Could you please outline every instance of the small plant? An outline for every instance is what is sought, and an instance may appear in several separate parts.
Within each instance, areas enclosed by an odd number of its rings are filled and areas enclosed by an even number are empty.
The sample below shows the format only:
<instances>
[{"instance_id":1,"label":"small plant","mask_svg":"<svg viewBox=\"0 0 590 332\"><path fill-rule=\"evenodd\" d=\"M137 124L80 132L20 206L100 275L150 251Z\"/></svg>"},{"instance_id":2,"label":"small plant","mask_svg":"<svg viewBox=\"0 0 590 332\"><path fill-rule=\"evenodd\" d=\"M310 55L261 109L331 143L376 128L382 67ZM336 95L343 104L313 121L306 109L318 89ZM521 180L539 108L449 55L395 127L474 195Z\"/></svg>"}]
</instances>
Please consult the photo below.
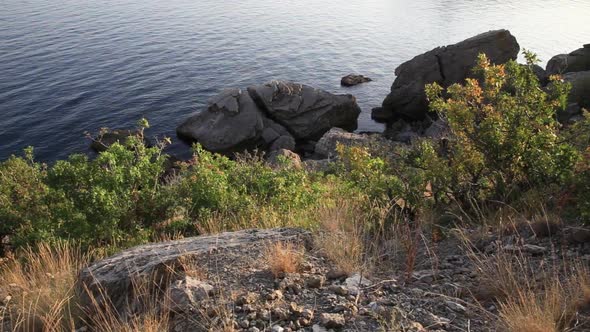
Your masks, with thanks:
<instances>
[{"instance_id":1,"label":"small plant","mask_svg":"<svg viewBox=\"0 0 590 332\"><path fill-rule=\"evenodd\" d=\"M278 242L269 244L264 253L265 260L271 272L275 278L284 276L287 273L293 273L298 272L303 262L304 255L303 250L296 245L290 242Z\"/></svg>"}]
</instances>

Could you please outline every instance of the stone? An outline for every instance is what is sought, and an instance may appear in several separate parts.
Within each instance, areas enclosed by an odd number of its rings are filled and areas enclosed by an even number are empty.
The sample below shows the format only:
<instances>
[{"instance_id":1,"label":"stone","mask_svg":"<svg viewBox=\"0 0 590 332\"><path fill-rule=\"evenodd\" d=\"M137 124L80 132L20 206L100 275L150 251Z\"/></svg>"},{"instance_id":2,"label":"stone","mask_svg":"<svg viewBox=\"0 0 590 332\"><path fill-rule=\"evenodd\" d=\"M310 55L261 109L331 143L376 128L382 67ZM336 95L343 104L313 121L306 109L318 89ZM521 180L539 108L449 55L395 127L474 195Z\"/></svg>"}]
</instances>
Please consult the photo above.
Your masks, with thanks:
<instances>
[{"instance_id":1,"label":"stone","mask_svg":"<svg viewBox=\"0 0 590 332\"><path fill-rule=\"evenodd\" d=\"M563 74L571 72L586 71L590 71L590 49L584 45L584 47L576 50L568 54L563 54L557 55L551 58L547 63L546 70L549 75L559 74Z\"/></svg>"},{"instance_id":2,"label":"stone","mask_svg":"<svg viewBox=\"0 0 590 332\"><path fill-rule=\"evenodd\" d=\"M282 135L284 136L280 136L275 140L274 140L270 147L269 151L273 151L285 149L286 150L294 150L296 146L296 143L293 137L289 135Z\"/></svg>"},{"instance_id":3,"label":"stone","mask_svg":"<svg viewBox=\"0 0 590 332\"><path fill-rule=\"evenodd\" d=\"M340 328L344 327L346 322L344 317L342 314L322 313L320 316L320 324L327 328Z\"/></svg>"},{"instance_id":4,"label":"stone","mask_svg":"<svg viewBox=\"0 0 590 332\"><path fill-rule=\"evenodd\" d=\"M426 53L419 55L397 67L395 71L396 77L389 94L383 102L383 112L389 113L392 120L400 118L412 121L422 120L427 116L428 106L424 89L426 84L436 82L445 87L461 82L472 75L471 71L475 64L480 53L485 53L492 63L500 64L517 58L520 48L514 36L507 30L497 30L484 33L455 44L443 47L438 47Z\"/></svg>"},{"instance_id":5,"label":"stone","mask_svg":"<svg viewBox=\"0 0 590 332\"><path fill-rule=\"evenodd\" d=\"M579 243L586 243L590 242L590 229L586 228L579 227L575 227L570 229L571 233L571 238L574 242Z\"/></svg>"},{"instance_id":6,"label":"stone","mask_svg":"<svg viewBox=\"0 0 590 332\"><path fill-rule=\"evenodd\" d=\"M321 158L333 158L337 157L337 153L336 148L338 144L346 146L356 146L369 144L370 138L368 135L348 132L340 128L332 128L322 136L315 146L315 154Z\"/></svg>"},{"instance_id":7,"label":"stone","mask_svg":"<svg viewBox=\"0 0 590 332\"><path fill-rule=\"evenodd\" d=\"M549 82L549 75L546 70L541 67L540 66L535 64L536 65L532 65L532 69L539 82L541 86L546 86Z\"/></svg>"},{"instance_id":8,"label":"stone","mask_svg":"<svg viewBox=\"0 0 590 332\"><path fill-rule=\"evenodd\" d=\"M347 87L353 86L364 83L371 82L372 80L371 78L360 75L354 74L350 74L346 76L344 76L341 80L341 85Z\"/></svg>"},{"instance_id":9,"label":"stone","mask_svg":"<svg viewBox=\"0 0 590 332\"><path fill-rule=\"evenodd\" d=\"M299 155L291 151L284 149L276 150L270 152L266 157L267 162L274 167L281 167L290 166L296 169L301 169L302 165L301 163L301 159Z\"/></svg>"},{"instance_id":10,"label":"stone","mask_svg":"<svg viewBox=\"0 0 590 332\"><path fill-rule=\"evenodd\" d=\"M274 81L266 84L248 87L249 93L266 116L285 127L296 140L317 140L332 127L339 127L349 131L357 129L357 119L361 111L353 95L336 95L308 86L291 82Z\"/></svg>"},{"instance_id":11,"label":"stone","mask_svg":"<svg viewBox=\"0 0 590 332\"><path fill-rule=\"evenodd\" d=\"M424 136L429 138L436 139L442 139L448 136L449 130L448 124L442 119L438 119L432 123L424 132Z\"/></svg>"},{"instance_id":12,"label":"stone","mask_svg":"<svg viewBox=\"0 0 590 332\"><path fill-rule=\"evenodd\" d=\"M134 280L145 278L156 280L163 284L155 285L166 288L182 270L186 261L198 257L218 254L223 251L236 250L246 250L256 244L264 245L270 242L290 242L301 245L312 242L310 232L292 228L277 228L261 230L255 229L186 238L173 241L146 244L127 249L113 256L100 260L81 270L78 275L77 285L81 308L87 310L109 304L113 306L121 316L125 317L133 313L129 305L137 297L132 286ZM97 301L96 305L92 305L93 301Z\"/></svg>"},{"instance_id":13,"label":"stone","mask_svg":"<svg viewBox=\"0 0 590 332\"><path fill-rule=\"evenodd\" d=\"M541 238L553 236L561 229L560 225L554 222L540 221L536 221L538 222L531 223L530 227L534 233L537 238Z\"/></svg>"},{"instance_id":14,"label":"stone","mask_svg":"<svg viewBox=\"0 0 590 332\"><path fill-rule=\"evenodd\" d=\"M310 277L309 277L306 282L307 286L310 288L319 288L323 287L324 284L326 279L324 276L320 275L315 275Z\"/></svg>"},{"instance_id":15,"label":"stone","mask_svg":"<svg viewBox=\"0 0 590 332\"><path fill-rule=\"evenodd\" d=\"M314 324L312 327L312 332L329 332L325 328L317 324Z\"/></svg>"},{"instance_id":16,"label":"stone","mask_svg":"<svg viewBox=\"0 0 590 332\"><path fill-rule=\"evenodd\" d=\"M465 306L455 302L447 300L445 303L447 307L454 311L462 313L467 311L466 310Z\"/></svg>"},{"instance_id":17,"label":"stone","mask_svg":"<svg viewBox=\"0 0 590 332\"><path fill-rule=\"evenodd\" d=\"M392 120L393 118L393 114L389 111L391 110L387 110L382 107L376 107L371 110L371 119L372 119L377 122L382 123L386 123Z\"/></svg>"},{"instance_id":18,"label":"stone","mask_svg":"<svg viewBox=\"0 0 590 332\"><path fill-rule=\"evenodd\" d=\"M367 287L371 285L371 281L365 277L363 277L358 273L354 273L343 282L348 290L348 294L354 295L355 296L359 294L362 287Z\"/></svg>"},{"instance_id":19,"label":"stone","mask_svg":"<svg viewBox=\"0 0 590 332\"><path fill-rule=\"evenodd\" d=\"M530 244L525 244L521 246L520 247L515 245L510 244L505 246L504 245L504 250L510 252L518 252L522 251L528 253L532 255L541 255L547 252L547 248L541 246Z\"/></svg>"},{"instance_id":20,"label":"stone","mask_svg":"<svg viewBox=\"0 0 590 332\"><path fill-rule=\"evenodd\" d=\"M258 294L253 292L247 292L247 293L240 296L236 299L236 305L240 305L251 304L255 302L258 298Z\"/></svg>"},{"instance_id":21,"label":"stone","mask_svg":"<svg viewBox=\"0 0 590 332\"><path fill-rule=\"evenodd\" d=\"M284 328L278 325L273 325L271 329L272 332L283 332L284 330Z\"/></svg>"},{"instance_id":22,"label":"stone","mask_svg":"<svg viewBox=\"0 0 590 332\"><path fill-rule=\"evenodd\" d=\"M566 82L571 84L571 90L569 94L568 99L569 103L577 103L580 107L585 108L590 108L590 70L588 71L570 72L563 75L563 80Z\"/></svg>"},{"instance_id":23,"label":"stone","mask_svg":"<svg viewBox=\"0 0 590 332\"><path fill-rule=\"evenodd\" d=\"M124 144L126 140L130 137L139 135L139 131L136 130L120 129L107 130L100 132L97 137L92 139L91 147L94 151L98 152L102 152L107 150L110 146L116 143Z\"/></svg>"},{"instance_id":24,"label":"stone","mask_svg":"<svg viewBox=\"0 0 590 332\"><path fill-rule=\"evenodd\" d=\"M209 298L209 296L213 295L213 286L195 278L186 276L180 280L176 280L169 289L169 293L171 305L171 310L176 312L181 311L187 312L197 307L200 302Z\"/></svg>"},{"instance_id":25,"label":"stone","mask_svg":"<svg viewBox=\"0 0 590 332\"><path fill-rule=\"evenodd\" d=\"M327 172L331 170L333 164L333 160L325 159L316 160L312 159L308 159L308 160L303 161L303 167L309 171L316 172Z\"/></svg>"},{"instance_id":26,"label":"stone","mask_svg":"<svg viewBox=\"0 0 590 332\"><path fill-rule=\"evenodd\" d=\"M341 269L336 268L329 271L326 275L327 280L343 279L349 275L348 272L345 271Z\"/></svg>"},{"instance_id":27,"label":"stone","mask_svg":"<svg viewBox=\"0 0 590 332\"><path fill-rule=\"evenodd\" d=\"M345 296L349 294L349 291L347 287L343 285L331 285L329 288L330 291L336 294L341 296Z\"/></svg>"},{"instance_id":28,"label":"stone","mask_svg":"<svg viewBox=\"0 0 590 332\"><path fill-rule=\"evenodd\" d=\"M264 115L247 92L237 89L229 89L210 99L208 109L189 118L177 128L177 135L185 140L198 142L207 150L215 152L232 152L260 148L264 143L262 136L264 129ZM270 133L266 131L267 138Z\"/></svg>"}]
</instances>

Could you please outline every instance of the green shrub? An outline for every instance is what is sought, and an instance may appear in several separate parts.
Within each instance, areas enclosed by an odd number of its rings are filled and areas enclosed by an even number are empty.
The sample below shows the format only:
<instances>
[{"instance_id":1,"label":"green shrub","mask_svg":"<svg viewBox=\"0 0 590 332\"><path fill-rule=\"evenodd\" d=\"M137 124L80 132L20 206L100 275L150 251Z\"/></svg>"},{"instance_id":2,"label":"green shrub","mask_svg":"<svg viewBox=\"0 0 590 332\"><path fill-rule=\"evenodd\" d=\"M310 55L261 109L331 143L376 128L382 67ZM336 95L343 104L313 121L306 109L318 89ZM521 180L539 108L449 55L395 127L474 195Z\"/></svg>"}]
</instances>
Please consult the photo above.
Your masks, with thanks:
<instances>
[{"instance_id":1,"label":"green shrub","mask_svg":"<svg viewBox=\"0 0 590 332\"><path fill-rule=\"evenodd\" d=\"M467 79L464 85L454 84L445 90L436 83L425 86L431 110L447 122L449 129L448 145L440 147L431 141L425 141L418 145L412 164L424 171L439 198L445 197L463 202L476 202L495 201L510 202L518 193L535 187L553 183L561 183L571 175L578 156L574 147L559 137L560 126L556 119L556 111L564 107L567 99L568 86L553 77L550 91L542 90L532 68L536 61L535 56L525 51L528 65L519 65L514 60L500 66L491 64L485 55L480 55L474 71L481 79Z\"/></svg>"}]
</instances>

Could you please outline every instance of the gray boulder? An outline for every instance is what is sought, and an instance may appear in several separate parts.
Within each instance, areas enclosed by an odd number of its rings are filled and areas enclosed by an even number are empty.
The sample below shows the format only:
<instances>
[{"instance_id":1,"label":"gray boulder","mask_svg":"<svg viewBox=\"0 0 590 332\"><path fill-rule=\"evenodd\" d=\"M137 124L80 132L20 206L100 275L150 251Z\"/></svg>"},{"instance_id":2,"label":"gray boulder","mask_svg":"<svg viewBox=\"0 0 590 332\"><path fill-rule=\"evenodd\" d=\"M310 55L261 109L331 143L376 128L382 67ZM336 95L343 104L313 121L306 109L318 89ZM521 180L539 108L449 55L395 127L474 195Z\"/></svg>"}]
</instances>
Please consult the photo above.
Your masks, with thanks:
<instances>
[{"instance_id":1,"label":"gray boulder","mask_svg":"<svg viewBox=\"0 0 590 332\"><path fill-rule=\"evenodd\" d=\"M266 157L267 161L271 166L281 168L286 166L288 167L292 167L296 169L302 169L301 159L299 155L289 150L285 149L280 149L276 150L270 152Z\"/></svg>"},{"instance_id":2,"label":"gray boulder","mask_svg":"<svg viewBox=\"0 0 590 332\"><path fill-rule=\"evenodd\" d=\"M391 92L383 102L383 112L390 112L392 118L401 118L409 120L423 120L427 114L428 106L424 90L426 84L436 82L445 87L461 82L471 75L471 69L475 66L479 53L485 53L492 62L497 64L516 59L520 48L514 36L507 30L497 30L484 33L455 44L443 47L439 47L420 55L402 64L395 70L396 78L391 88Z\"/></svg>"},{"instance_id":3,"label":"gray boulder","mask_svg":"<svg viewBox=\"0 0 590 332\"><path fill-rule=\"evenodd\" d=\"M586 71L590 71L590 44L586 44L583 48L578 49L568 54L563 54L557 55L550 59L547 65L546 70L550 75L557 74L564 74L570 72Z\"/></svg>"},{"instance_id":4,"label":"gray boulder","mask_svg":"<svg viewBox=\"0 0 590 332\"><path fill-rule=\"evenodd\" d=\"M571 84L571 90L569 96L569 103L577 103L580 107L585 108L590 108L590 70L588 71L572 72L566 73L563 77L564 81Z\"/></svg>"},{"instance_id":5,"label":"gray boulder","mask_svg":"<svg viewBox=\"0 0 590 332\"><path fill-rule=\"evenodd\" d=\"M347 146L368 144L370 137L367 135L348 132L340 128L333 128L326 132L317 143L315 147L315 153L318 157L325 158L330 158L337 157L336 146L340 144Z\"/></svg>"},{"instance_id":6,"label":"gray boulder","mask_svg":"<svg viewBox=\"0 0 590 332\"><path fill-rule=\"evenodd\" d=\"M254 149L263 144L262 134L264 130L264 123L265 117L248 94L239 89L228 89L210 100L208 109L191 117L177 128L177 133L181 138L199 142L205 149L216 152L238 151L244 149Z\"/></svg>"},{"instance_id":7,"label":"gray boulder","mask_svg":"<svg viewBox=\"0 0 590 332\"><path fill-rule=\"evenodd\" d=\"M195 237L173 241L147 244L128 249L116 255L94 263L80 271L78 278L78 294L85 312L90 312L94 309L107 305L112 305L123 318L135 313L142 308L134 304L138 296L135 292L134 283L141 280L149 280L152 285L164 291L170 290L172 298L177 309L185 308L211 295L213 288L208 284L196 279L182 276L182 272L186 263L194 259L235 251L246 252L254 245L264 245L278 241L292 242L306 244L311 242L310 234L303 230L287 228L260 230L247 230Z\"/></svg>"},{"instance_id":8,"label":"gray boulder","mask_svg":"<svg viewBox=\"0 0 590 332\"><path fill-rule=\"evenodd\" d=\"M274 81L267 84L254 86L248 88L249 93L266 116L287 128L296 140L311 140L318 139L332 127L340 127L350 131L357 129L357 118L361 111L353 95L336 95L308 86L290 82Z\"/></svg>"}]
</instances>

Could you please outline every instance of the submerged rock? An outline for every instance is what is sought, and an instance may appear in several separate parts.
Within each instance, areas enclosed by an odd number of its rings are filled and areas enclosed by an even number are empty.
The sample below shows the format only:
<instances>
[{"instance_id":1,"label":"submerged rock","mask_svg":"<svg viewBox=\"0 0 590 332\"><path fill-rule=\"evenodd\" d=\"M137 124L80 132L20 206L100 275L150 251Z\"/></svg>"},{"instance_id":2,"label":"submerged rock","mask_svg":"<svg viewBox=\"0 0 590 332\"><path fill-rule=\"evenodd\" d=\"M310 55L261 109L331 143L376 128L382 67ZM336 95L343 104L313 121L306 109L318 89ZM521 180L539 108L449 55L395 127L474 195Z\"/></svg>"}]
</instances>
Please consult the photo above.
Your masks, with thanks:
<instances>
[{"instance_id":1,"label":"submerged rock","mask_svg":"<svg viewBox=\"0 0 590 332\"><path fill-rule=\"evenodd\" d=\"M92 140L91 147L94 151L98 152L102 152L107 150L110 146L116 143L124 144L129 137L136 136L140 133L136 130L122 129L114 129L112 130L107 130L99 134L96 138Z\"/></svg>"},{"instance_id":2,"label":"submerged rock","mask_svg":"<svg viewBox=\"0 0 590 332\"><path fill-rule=\"evenodd\" d=\"M497 30L484 33L455 44L443 47L439 47L420 55L402 64L395 70L396 78L391 88L390 93L383 102L383 112L389 113L391 119L400 118L408 120L421 120L425 118L428 109L428 105L424 89L426 84L437 82L445 88L455 83L461 82L471 75L472 68L476 65L477 57L480 53L485 53L492 63L498 64L516 59L520 48L514 36L507 30ZM388 117L383 114L379 117Z\"/></svg>"},{"instance_id":3,"label":"submerged rock","mask_svg":"<svg viewBox=\"0 0 590 332\"><path fill-rule=\"evenodd\" d=\"M346 76L344 76L341 80L341 85L344 86L348 87L358 85L364 83L371 82L372 80L371 78L363 76L363 75L350 74Z\"/></svg>"}]
</instances>

